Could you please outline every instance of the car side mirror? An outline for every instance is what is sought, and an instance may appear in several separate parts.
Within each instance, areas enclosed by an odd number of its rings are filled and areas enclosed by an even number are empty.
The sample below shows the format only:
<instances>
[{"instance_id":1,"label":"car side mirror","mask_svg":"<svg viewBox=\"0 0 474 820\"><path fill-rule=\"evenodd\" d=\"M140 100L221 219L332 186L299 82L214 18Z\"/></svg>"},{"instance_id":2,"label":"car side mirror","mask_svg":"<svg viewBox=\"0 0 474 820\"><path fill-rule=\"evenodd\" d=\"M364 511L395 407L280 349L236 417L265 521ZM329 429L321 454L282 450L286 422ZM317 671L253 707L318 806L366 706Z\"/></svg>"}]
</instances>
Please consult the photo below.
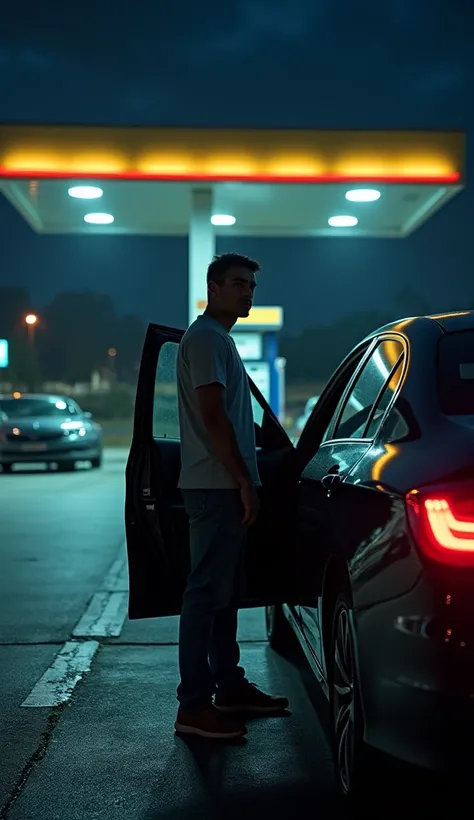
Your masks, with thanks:
<instances>
[{"instance_id":1,"label":"car side mirror","mask_svg":"<svg viewBox=\"0 0 474 820\"><path fill-rule=\"evenodd\" d=\"M83 413L83 417L86 419L91 419L93 418L93 414L91 412L87 411Z\"/></svg>"}]
</instances>

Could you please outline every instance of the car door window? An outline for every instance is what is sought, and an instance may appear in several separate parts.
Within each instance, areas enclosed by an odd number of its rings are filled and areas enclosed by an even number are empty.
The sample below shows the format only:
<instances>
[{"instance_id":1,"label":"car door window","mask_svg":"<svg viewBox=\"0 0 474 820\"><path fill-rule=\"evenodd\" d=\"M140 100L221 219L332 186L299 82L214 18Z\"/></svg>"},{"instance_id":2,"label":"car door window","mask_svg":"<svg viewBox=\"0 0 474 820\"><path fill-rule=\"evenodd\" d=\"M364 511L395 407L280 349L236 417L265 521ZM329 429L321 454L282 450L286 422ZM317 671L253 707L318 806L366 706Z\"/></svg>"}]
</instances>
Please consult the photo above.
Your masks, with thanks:
<instances>
[{"instance_id":1,"label":"car door window","mask_svg":"<svg viewBox=\"0 0 474 820\"><path fill-rule=\"evenodd\" d=\"M333 411L326 423L324 434L320 443L324 443L334 438L333 431L345 399L346 392L354 377L369 351L369 346L361 350L360 355L353 361L351 366L345 374L340 384L339 389L335 397L335 401L333 407Z\"/></svg>"},{"instance_id":2,"label":"car door window","mask_svg":"<svg viewBox=\"0 0 474 820\"><path fill-rule=\"evenodd\" d=\"M369 342L360 346L342 363L325 386L321 385L321 393L315 401L309 416L304 425L299 436L295 437L298 450L305 457L312 458L320 446L331 438L331 432L340 407L342 398L361 362L367 354L373 343Z\"/></svg>"},{"instance_id":3,"label":"car door window","mask_svg":"<svg viewBox=\"0 0 474 820\"><path fill-rule=\"evenodd\" d=\"M260 429L263 425L264 413L265 413L264 409L254 396L252 394L251 399L254 422Z\"/></svg>"},{"instance_id":4,"label":"car door window","mask_svg":"<svg viewBox=\"0 0 474 820\"><path fill-rule=\"evenodd\" d=\"M376 403L373 408L368 420L362 422L354 432L351 438L364 438L369 439L374 438L389 406L400 381L402 370L403 356L400 358L391 374L389 380L380 394Z\"/></svg>"},{"instance_id":5,"label":"car door window","mask_svg":"<svg viewBox=\"0 0 474 820\"><path fill-rule=\"evenodd\" d=\"M382 390L390 378L392 372L403 352L402 343L396 340L383 340L378 344L357 375L355 381L349 388L342 400L341 407L338 411L338 419L331 439L363 438L366 426L370 418L375 404L382 398ZM379 416L377 422L381 421Z\"/></svg>"},{"instance_id":6,"label":"car door window","mask_svg":"<svg viewBox=\"0 0 474 820\"><path fill-rule=\"evenodd\" d=\"M389 380L386 385L378 400L365 431L363 431L364 438L371 439L375 437L386 412L390 405L401 380L403 369L404 357L401 356L391 375Z\"/></svg>"},{"instance_id":7,"label":"car door window","mask_svg":"<svg viewBox=\"0 0 474 820\"><path fill-rule=\"evenodd\" d=\"M179 439L179 425L176 368L178 345L174 342L165 342L160 349L156 371L153 410L153 438Z\"/></svg>"}]
</instances>

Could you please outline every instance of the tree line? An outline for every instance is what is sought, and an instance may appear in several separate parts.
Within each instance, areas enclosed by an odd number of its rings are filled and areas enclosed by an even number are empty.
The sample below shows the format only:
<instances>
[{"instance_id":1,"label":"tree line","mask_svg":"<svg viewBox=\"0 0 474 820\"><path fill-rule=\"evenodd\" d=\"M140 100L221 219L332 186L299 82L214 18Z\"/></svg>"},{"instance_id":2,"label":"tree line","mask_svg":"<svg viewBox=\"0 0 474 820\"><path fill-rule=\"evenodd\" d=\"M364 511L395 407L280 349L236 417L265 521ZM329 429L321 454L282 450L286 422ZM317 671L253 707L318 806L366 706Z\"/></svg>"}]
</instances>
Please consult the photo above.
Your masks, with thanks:
<instances>
[{"instance_id":1,"label":"tree line","mask_svg":"<svg viewBox=\"0 0 474 820\"><path fill-rule=\"evenodd\" d=\"M90 382L93 373L97 372L103 375L112 372L119 381L135 383L146 327L145 322L134 314L118 316L110 295L87 290L66 292L56 295L52 301L38 310L32 304L28 291L21 287L0 287L0 337L9 340L9 367L0 372L0 381L18 382L59 381L69 384L80 382ZM24 319L28 313L35 313L39 319L33 330L29 332Z\"/></svg>"}]
</instances>

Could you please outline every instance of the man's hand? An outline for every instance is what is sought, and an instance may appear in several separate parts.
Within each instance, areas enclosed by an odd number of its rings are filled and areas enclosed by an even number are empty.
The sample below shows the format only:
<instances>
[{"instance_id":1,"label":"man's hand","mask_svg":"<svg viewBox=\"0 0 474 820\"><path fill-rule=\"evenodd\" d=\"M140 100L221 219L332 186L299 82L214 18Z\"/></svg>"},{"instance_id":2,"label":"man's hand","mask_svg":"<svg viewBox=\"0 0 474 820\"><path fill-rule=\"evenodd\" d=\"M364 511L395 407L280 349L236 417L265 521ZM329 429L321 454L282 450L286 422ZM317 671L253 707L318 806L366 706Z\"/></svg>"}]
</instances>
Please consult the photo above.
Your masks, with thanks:
<instances>
[{"instance_id":1,"label":"man's hand","mask_svg":"<svg viewBox=\"0 0 474 820\"><path fill-rule=\"evenodd\" d=\"M245 526L250 526L255 523L256 519L257 519L260 507L260 503L256 489L251 483L244 483L240 489L240 494L244 510L244 516L241 523Z\"/></svg>"}]
</instances>

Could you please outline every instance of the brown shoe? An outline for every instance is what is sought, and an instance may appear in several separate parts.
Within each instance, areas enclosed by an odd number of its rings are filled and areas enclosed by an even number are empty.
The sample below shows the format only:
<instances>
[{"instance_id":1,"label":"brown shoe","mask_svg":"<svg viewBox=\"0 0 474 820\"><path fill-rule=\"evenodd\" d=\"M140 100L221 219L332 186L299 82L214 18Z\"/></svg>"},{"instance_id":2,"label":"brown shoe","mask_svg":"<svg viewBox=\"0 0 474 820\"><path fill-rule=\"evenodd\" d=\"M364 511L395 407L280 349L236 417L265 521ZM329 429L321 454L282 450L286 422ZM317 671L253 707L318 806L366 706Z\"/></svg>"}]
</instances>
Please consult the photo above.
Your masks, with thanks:
<instances>
[{"instance_id":1,"label":"brown shoe","mask_svg":"<svg viewBox=\"0 0 474 820\"><path fill-rule=\"evenodd\" d=\"M264 714L270 714L282 712L289 707L289 700L285 697L269 695L260 690L255 684L245 681L240 684L236 693L230 696L222 695L218 691L214 700L215 706L221 713L250 712Z\"/></svg>"},{"instance_id":2,"label":"brown shoe","mask_svg":"<svg viewBox=\"0 0 474 820\"><path fill-rule=\"evenodd\" d=\"M185 712L179 708L175 726L175 730L177 734L196 735L204 738L215 739L232 739L242 737L247 733L247 729L241 721L227 717L219 712L212 704L191 712Z\"/></svg>"}]
</instances>

